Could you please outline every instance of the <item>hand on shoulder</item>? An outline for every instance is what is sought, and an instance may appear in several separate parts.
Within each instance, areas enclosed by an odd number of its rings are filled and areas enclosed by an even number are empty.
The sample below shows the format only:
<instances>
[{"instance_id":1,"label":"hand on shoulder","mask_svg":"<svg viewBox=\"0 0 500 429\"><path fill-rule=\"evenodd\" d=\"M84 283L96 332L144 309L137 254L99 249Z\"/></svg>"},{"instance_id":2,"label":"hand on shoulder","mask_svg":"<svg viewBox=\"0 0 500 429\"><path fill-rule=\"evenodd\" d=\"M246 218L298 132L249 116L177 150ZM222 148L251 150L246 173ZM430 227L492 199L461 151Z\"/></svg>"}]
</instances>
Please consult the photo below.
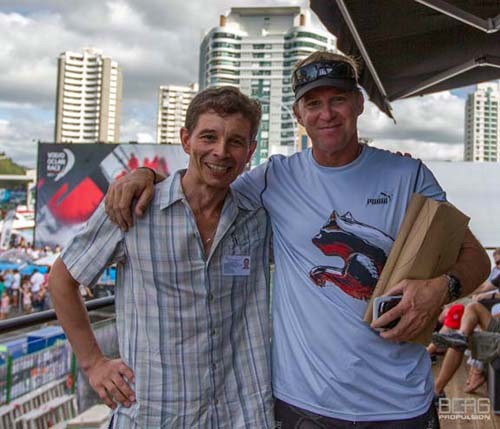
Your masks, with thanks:
<instances>
[{"instance_id":1,"label":"hand on shoulder","mask_svg":"<svg viewBox=\"0 0 500 429\"><path fill-rule=\"evenodd\" d=\"M109 187L105 197L105 210L111 221L117 224L122 230L126 231L133 226L133 218L132 213L134 200L137 199L134 211L137 216L142 216L146 208L153 198L155 179L158 178L160 182L166 178L147 168L139 168L112 182Z\"/></svg>"}]
</instances>

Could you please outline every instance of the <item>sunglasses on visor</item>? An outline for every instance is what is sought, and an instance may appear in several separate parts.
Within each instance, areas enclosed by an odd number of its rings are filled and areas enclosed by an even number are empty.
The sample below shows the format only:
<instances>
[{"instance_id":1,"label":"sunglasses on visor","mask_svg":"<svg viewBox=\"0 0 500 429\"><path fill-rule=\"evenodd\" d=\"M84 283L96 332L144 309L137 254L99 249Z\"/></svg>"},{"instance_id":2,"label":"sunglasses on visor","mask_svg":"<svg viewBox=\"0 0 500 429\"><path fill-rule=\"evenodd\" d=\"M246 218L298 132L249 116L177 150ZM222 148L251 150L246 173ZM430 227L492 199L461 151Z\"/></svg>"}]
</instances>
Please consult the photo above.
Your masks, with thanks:
<instances>
[{"instance_id":1,"label":"sunglasses on visor","mask_svg":"<svg viewBox=\"0 0 500 429\"><path fill-rule=\"evenodd\" d=\"M292 88L294 92L300 87L304 85L325 77L336 79L347 79L356 81L355 73L351 65L345 62L337 61L320 61L305 65L294 71L292 81Z\"/></svg>"}]
</instances>

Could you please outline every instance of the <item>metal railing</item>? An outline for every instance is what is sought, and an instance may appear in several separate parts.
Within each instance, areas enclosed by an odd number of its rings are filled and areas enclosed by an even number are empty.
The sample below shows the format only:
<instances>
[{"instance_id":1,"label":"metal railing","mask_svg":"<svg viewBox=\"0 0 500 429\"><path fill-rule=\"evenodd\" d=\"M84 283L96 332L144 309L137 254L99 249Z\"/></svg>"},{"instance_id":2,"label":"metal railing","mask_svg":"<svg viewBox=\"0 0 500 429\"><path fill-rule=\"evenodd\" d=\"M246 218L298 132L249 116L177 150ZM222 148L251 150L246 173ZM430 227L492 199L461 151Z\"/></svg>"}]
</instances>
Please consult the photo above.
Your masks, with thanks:
<instances>
[{"instance_id":1,"label":"metal railing","mask_svg":"<svg viewBox=\"0 0 500 429\"><path fill-rule=\"evenodd\" d=\"M11 332L21 328L32 326L43 323L53 321L57 319L55 311L52 309L46 310L29 314L0 321L0 334ZM114 304L114 296L115 295L91 300L84 302L88 312L89 311L94 310L109 306Z\"/></svg>"}]
</instances>

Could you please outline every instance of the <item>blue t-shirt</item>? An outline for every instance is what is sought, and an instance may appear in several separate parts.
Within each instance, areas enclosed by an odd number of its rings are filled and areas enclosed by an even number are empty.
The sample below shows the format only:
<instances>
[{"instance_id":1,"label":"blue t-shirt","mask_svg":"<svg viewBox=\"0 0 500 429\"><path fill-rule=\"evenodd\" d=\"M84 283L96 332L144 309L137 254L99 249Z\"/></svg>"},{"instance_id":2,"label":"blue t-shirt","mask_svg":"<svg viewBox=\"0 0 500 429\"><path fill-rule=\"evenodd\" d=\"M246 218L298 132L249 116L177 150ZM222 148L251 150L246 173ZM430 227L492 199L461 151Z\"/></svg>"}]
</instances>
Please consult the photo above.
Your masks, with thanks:
<instances>
[{"instance_id":1,"label":"blue t-shirt","mask_svg":"<svg viewBox=\"0 0 500 429\"><path fill-rule=\"evenodd\" d=\"M418 160L402 157L371 147L365 147L359 157L350 164L339 167L324 167L316 163L310 149L289 157L275 156L267 163L241 176L234 185L234 189L246 196L252 203L265 206L270 216L274 235L275 279L273 302L273 392L276 397L291 404L322 415L353 421L391 420L415 417L426 412L433 397L433 383L430 360L423 346L407 343L397 344L383 339L362 320L367 304L400 227L411 196L415 192L440 200L445 200L445 194L429 170Z\"/></svg>"}]
</instances>

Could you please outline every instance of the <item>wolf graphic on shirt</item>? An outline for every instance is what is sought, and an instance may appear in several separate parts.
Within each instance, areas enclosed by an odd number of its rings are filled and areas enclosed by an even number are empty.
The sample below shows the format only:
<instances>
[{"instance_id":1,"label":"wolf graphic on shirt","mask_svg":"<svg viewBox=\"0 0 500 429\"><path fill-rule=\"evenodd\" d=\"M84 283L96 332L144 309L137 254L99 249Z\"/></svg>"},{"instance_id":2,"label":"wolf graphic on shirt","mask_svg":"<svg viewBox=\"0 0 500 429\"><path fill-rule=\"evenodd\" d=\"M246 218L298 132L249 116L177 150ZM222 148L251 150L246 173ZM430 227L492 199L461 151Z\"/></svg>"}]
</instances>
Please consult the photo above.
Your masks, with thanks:
<instances>
[{"instance_id":1,"label":"wolf graphic on shirt","mask_svg":"<svg viewBox=\"0 0 500 429\"><path fill-rule=\"evenodd\" d=\"M325 287L328 283L339 288L347 294L356 299L363 300L369 300L375 287L394 241L394 239L380 230L371 226L357 221L350 212L340 215L334 210L329 219L319 232L312 240L313 244L319 248L324 255L340 257L343 261L343 266L316 266L310 270L309 276L318 287Z\"/></svg>"}]
</instances>

